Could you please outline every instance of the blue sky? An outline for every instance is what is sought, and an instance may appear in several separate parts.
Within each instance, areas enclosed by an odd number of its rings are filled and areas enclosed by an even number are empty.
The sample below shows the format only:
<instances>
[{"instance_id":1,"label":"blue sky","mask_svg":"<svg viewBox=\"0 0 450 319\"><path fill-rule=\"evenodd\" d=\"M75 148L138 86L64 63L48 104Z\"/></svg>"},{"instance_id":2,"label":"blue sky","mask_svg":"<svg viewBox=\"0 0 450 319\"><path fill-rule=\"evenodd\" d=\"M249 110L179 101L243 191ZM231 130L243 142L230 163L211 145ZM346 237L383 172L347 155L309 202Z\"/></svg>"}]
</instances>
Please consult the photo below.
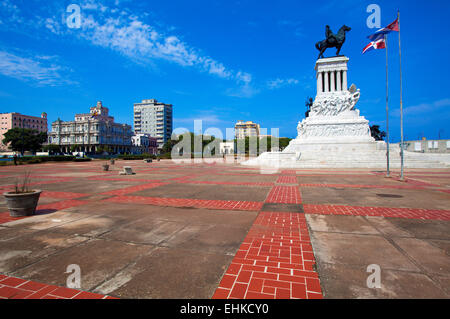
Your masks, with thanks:
<instances>
[{"instance_id":1,"label":"blue sky","mask_svg":"<svg viewBox=\"0 0 450 319\"><path fill-rule=\"evenodd\" d=\"M361 54L362 49L368 42L367 36L375 31L366 26L368 4L375 3L381 7L381 25L386 25L395 20L397 9L401 10L405 124L405 139L430 138L450 138L450 94L448 90L450 67L446 60L450 47L447 37L450 2L445 0L415 1L378 1L330 0L326 1L196 0L189 1L73 0L68 1L2 0L0 4L0 112L17 112L37 116L43 111L48 113L50 122L57 119L72 120L75 113L85 112L100 99L117 121L133 124L132 104L151 97L174 105L174 127L193 128L193 119L203 119L203 128L218 127L224 131L238 120L254 120L266 128L279 128L281 136L295 137L297 122L304 118L306 97L316 95L314 66L318 53L313 44L324 38L326 23L336 32L344 24L352 27L341 53L349 57L349 84L354 83L361 89L361 99L356 106L371 123L385 127L385 50L379 50ZM397 33L389 36L391 140L398 141L400 137L398 39ZM81 29L70 29L66 23L66 7L77 3L81 8ZM325 55L335 54L333 50Z\"/></svg>"}]
</instances>

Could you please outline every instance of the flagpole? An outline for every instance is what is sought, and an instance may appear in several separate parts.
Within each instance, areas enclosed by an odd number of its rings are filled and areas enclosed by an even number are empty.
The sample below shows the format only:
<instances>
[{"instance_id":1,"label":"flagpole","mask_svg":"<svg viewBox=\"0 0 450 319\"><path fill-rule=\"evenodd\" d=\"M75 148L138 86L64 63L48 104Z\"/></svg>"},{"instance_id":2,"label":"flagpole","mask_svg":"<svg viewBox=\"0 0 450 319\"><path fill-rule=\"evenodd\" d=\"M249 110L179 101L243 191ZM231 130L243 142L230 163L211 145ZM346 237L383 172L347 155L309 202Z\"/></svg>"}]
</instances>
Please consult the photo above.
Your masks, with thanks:
<instances>
[{"instance_id":1,"label":"flagpole","mask_svg":"<svg viewBox=\"0 0 450 319\"><path fill-rule=\"evenodd\" d=\"M386 53L386 123L387 137L386 135L387 143L387 150L386 154L387 160L387 173L386 177L390 177L390 170L389 143L389 108L388 103L389 99L388 90L388 45L387 36L386 34L384 35L385 39L385 43L386 49L385 47Z\"/></svg>"},{"instance_id":2,"label":"flagpole","mask_svg":"<svg viewBox=\"0 0 450 319\"><path fill-rule=\"evenodd\" d=\"M403 110L402 89L402 77L401 48L401 43L400 22L400 12L398 9L398 15L399 35L399 47L400 67L400 105L401 135L400 155L401 157L401 171L400 180L404 180L404 159L403 142L404 144L403 135Z\"/></svg>"}]
</instances>

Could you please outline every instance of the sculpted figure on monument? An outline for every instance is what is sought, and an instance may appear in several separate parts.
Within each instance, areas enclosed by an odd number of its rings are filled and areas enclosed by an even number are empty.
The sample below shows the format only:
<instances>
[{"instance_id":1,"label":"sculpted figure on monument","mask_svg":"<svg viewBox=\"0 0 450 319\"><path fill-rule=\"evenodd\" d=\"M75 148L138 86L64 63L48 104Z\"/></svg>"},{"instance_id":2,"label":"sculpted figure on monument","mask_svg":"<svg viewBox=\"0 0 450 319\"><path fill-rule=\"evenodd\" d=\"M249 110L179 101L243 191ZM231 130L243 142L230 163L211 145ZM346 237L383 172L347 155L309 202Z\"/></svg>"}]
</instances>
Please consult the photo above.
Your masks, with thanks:
<instances>
[{"instance_id":1,"label":"sculpted figure on monument","mask_svg":"<svg viewBox=\"0 0 450 319\"><path fill-rule=\"evenodd\" d=\"M353 110L360 97L360 93L359 89L352 93L348 92L350 91L335 92L331 95L325 94L317 96L311 108L310 116L335 116L347 111Z\"/></svg>"},{"instance_id":2,"label":"sculpted figure on monument","mask_svg":"<svg viewBox=\"0 0 450 319\"><path fill-rule=\"evenodd\" d=\"M345 25L343 25L340 29L337 34L334 34L331 30L329 26L327 24L325 34L326 35L326 39L322 41L316 43L316 47L320 52L318 58L319 59L324 57L323 55L326 50L326 49L335 47L336 48L337 48L336 56L339 56L340 51L345 41L345 33L351 30L351 28Z\"/></svg>"}]
</instances>

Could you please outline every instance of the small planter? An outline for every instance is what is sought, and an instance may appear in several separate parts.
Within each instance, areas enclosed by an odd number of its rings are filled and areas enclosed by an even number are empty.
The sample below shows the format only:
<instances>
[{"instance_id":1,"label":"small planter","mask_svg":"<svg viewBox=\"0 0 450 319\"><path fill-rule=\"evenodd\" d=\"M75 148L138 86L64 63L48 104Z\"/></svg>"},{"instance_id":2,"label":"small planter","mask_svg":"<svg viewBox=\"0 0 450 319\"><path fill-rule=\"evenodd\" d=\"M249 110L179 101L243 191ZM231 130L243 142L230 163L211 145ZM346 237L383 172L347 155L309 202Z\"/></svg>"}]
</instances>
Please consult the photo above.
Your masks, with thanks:
<instances>
[{"instance_id":1,"label":"small planter","mask_svg":"<svg viewBox=\"0 0 450 319\"><path fill-rule=\"evenodd\" d=\"M7 192L3 194L5 196L8 209L9 209L11 217L18 217L31 216L35 214L36 209L39 199L40 195L42 191L40 190L36 190L26 193L21 193Z\"/></svg>"},{"instance_id":2,"label":"small planter","mask_svg":"<svg viewBox=\"0 0 450 319\"><path fill-rule=\"evenodd\" d=\"M102 164L103 170L104 171L109 171L109 165L107 164L103 165Z\"/></svg>"}]
</instances>

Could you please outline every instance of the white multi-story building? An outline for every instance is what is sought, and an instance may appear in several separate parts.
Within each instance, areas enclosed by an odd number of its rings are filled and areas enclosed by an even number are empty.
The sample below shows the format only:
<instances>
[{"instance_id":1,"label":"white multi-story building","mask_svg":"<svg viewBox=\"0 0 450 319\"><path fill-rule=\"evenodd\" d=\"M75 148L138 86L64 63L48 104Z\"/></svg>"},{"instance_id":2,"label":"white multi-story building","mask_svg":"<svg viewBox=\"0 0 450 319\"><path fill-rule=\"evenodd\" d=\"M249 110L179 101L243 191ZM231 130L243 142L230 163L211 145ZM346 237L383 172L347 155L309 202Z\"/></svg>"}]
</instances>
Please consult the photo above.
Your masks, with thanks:
<instances>
[{"instance_id":1,"label":"white multi-story building","mask_svg":"<svg viewBox=\"0 0 450 319\"><path fill-rule=\"evenodd\" d=\"M157 137L158 147L160 150L166 142L170 140L173 128L173 120L172 105L159 102L154 99L147 99L139 103L134 103L134 128L135 134L148 134L153 137Z\"/></svg>"},{"instance_id":2,"label":"white multi-story building","mask_svg":"<svg viewBox=\"0 0 450 319\"><path fill-rule=\"evenodd\" d=\"M117 123L114 122L114 117L109 116L109 109L103 106L100 100L96 106L90 108L90 113L76 114L74 121L63 121L59 119L52 123L52 128L48 140L49 144L59 145L61 150L66 153L70 152L73 146L77 151L89 153L93 153L98 151L103 148L107 148L111 153L127 153L131 151L132 146L131 142L132 132L130 125Z\"/></svg>"},{"instance_id":3,"label":"white multi-story building","mask_svg":"<svg viewBox=\"0 0 450 319\"><path fill-rule=\"evenodd\" d=\"M158 151L158 149L157 138L153 137L152 137L148 134L137 134L132 137L133 152L136 153L140 154L145 153L156 155Z\"/></svg>"}]
</instances>

